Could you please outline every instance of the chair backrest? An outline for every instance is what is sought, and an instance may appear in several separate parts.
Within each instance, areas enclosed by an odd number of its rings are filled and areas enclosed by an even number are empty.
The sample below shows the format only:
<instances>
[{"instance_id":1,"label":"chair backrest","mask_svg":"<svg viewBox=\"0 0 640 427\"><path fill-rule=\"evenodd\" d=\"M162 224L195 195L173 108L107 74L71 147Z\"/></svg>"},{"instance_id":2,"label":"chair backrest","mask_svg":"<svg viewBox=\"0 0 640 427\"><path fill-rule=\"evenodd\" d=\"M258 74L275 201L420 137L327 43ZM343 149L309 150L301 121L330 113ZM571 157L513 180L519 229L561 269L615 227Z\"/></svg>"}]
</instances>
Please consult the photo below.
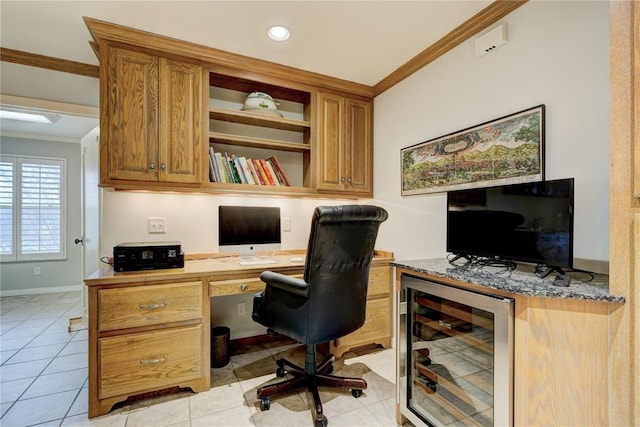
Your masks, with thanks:
<instances>
[{"instance_id":1,"label":"chair backrest","mask_svg":"<svg viewBox=\"0 0 640 427\"><path fill-rule=\"evenodd\" d=\"M388 218L387 212L380 207L363 205L342 205L344 206L317 207L314 212L307 251L304 275L304 280L310 284L307 317L306 343L319 343L338 338L352 332L361 327L365 320L366 301L370 266L372 261L375 243L380 223Z\"/></svg>"}]
</instances>

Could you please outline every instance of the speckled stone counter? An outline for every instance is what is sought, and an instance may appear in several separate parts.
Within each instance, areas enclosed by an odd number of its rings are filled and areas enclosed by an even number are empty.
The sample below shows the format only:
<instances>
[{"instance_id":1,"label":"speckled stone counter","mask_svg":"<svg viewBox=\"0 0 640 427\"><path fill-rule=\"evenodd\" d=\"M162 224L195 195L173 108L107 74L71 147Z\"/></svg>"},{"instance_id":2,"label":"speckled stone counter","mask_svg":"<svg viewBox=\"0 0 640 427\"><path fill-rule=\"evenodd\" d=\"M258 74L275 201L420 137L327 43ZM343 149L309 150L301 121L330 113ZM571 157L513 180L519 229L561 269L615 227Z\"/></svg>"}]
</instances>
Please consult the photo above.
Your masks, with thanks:
<instances>
[{"instance_id":1,"label":"speckled stone counter","mask_svg":"<svg viewBox=\"0 0 640 427\"><path fill-rule=\"evenodd\" d=\"M559 287L552 284L555 273L543 278L534 275L533 266L519 264L517 270L507 271L501 267L494 267L457 263L453 265L445 259L420 259L416 260L398 261L390 263L395 267L443 278L464 282L483 287L521 295L565 299L573 299L593 301L603 301L622 304L626 299L622 296L610 294L608 288L608 276L594 273L594 278L590 281L590 275L582 272L568 272L571 279L569 287Z\"/></svg>"}]
</instances>

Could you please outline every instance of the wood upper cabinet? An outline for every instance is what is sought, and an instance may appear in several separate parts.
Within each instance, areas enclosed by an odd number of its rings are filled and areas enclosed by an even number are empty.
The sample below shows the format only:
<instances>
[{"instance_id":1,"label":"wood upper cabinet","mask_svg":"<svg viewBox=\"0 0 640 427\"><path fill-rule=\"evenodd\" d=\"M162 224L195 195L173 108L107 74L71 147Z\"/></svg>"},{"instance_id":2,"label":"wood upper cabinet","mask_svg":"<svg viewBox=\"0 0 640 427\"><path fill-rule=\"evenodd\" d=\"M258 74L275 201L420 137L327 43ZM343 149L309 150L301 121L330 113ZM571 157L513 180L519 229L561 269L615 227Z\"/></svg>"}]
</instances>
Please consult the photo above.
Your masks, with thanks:
<instances>
[{"instance_id":1,"label":"wood upper cabinet","mask_svg":"<svg viewBox=\"0 0 640 427\"><path fill-rule=\"evenodd\" d=\"M107 101L102 103L101 119L105 124L101 134L104 139L101 145L101 184L112 184L120 180L131 181L198 183L203 179L203 166L204 150L202 125L203 115L202 68L198 65L172 60L117 46L108 45L105 57L107 73L102 80L102 93Z\"/></svg>"},{"instance_id":2,"label":"wood upper cabinet","mask_svg":"<svg viewBox=\"0 0 640 427\"><path fill-rule=\"evenodd\" d=\"M373 195L373 88L367 86L223 51L213 48L85 17L85 21L93 39L90 43L100 58L100 186L122 190L194 191L211 193L270 194L283 196L369 198ZM210 181L209 147L216 152L254 159L276 156L286 173L290 186L230 183L218 177ZM247 94L261 90L280 102L278 114L268 115L242 110Z\"/></svg>"},{"instance_id":3,"label":"wood upper cabinet","mask_svg":"<svg viewBox=\"0 0 640 427\"><path fill-rule=\"evenodd\" d=\"M318 92L318 99L318 191L349 193L360 196L372 196L373 166L372 114L372 102L328 93Z\"/></svg>"}]
</instances>

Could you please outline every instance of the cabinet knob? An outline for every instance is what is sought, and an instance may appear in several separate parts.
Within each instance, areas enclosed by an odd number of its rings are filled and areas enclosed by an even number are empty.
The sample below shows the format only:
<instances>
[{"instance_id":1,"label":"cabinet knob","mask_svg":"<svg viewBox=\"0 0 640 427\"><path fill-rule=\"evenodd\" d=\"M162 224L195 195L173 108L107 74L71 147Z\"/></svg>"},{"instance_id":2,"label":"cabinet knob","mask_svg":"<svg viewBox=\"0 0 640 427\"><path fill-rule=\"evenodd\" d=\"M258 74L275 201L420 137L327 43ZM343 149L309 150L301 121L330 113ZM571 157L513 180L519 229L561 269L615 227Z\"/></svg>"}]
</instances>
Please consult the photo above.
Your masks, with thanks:
<instances>
[{"instance_id":1,"label":"cabinet knob","mask_svg":"<svg viewBox=\"0 0 640 427\"><path fill-rule=\"evenodd\" d=\"M155 163L153 162L151 162L149 166L151 170L154 170L155 168Z\"/></svg>"},{"instance_id":2,"label":"cabinet knob","mask_svg":"<svg viewBox=\"0 0 640 427\"><path fill-rule=\"evenodd\" d=\"M248 285L246 284L241 284L240 287L241 291L242 289L243 291L248 289Z\"/></svg>"},{"instance_id":3,"label":"cabinet knob","mask_svg":"<svg viewBox=\"0 0 640 427\"><path fill-rule=\"evenodd\" d=\"M347 179L347 183L351 184L352 180L351 177L348 177Z\"/></svg>"},{"instance_id":4,"label":"cabinet knob","mask_svg":"<svg viewBox=\"0 0 640 427\"><path fill-rule=\"evenodd\" d=\"M164 171L166 170L166 165L165 163L161 163L161 170Z\"/></svg>"},{"instance_id":5,"label":"cabinet knob","mask_svg":"<svg viewBox=\"0 0 640 427\"><path fill-rule=\"evenodd\" d=\"M345 182L345 177L343 176L340 177L340 182L343 183Z\"/></svg>"}]
</instances>

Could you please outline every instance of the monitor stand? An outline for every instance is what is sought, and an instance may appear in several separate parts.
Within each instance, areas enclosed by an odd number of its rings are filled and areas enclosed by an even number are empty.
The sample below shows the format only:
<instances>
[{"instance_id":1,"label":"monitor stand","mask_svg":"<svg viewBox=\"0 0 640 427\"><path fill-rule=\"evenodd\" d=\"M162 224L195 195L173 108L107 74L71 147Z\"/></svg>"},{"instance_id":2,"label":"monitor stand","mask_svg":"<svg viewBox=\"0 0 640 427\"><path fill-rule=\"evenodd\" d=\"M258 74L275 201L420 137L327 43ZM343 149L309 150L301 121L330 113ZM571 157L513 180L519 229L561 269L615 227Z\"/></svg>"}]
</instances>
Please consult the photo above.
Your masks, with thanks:
<instances>
[{"instance_id":1,"label":"monitor stand","mask_svg":"<svg viewBox=\"0 0 640 427\"><path fill-rule=\"evenodd\" d=\"M473 257L469 255L465 254L454 254L455 256L447 261L452 264L456 261L460 259L465 259L466 261L466 263L472 262L473 261Z\"/></svg>"},{"instance_id":2,"label":"monitor stand","mask_svg":"<svg viewBox=\"0 0 640 427\"><path fill-rule=\"evenodd\" d=\"M257 257L253 255L249 255L247 256L241 256L240 259L239 264L242 265L255 265L272 264L277 263L277 261L272 259L268 258Z\"/></svg>"},{"instance_id":3,"label":"monitor stand","mask_svg":"<svg viewBox=\"0 0 640 427\"><path fill-rule=\"evenodd\" d=\"M564 276L566 274L562 268L558 267L552 267L546 266L546 270L542 269L537 270L539 274L537 274L540 278L544 278L548 276L550 274L555 271L556 272L560 275Z\"/></svg>"}]
</instances>

